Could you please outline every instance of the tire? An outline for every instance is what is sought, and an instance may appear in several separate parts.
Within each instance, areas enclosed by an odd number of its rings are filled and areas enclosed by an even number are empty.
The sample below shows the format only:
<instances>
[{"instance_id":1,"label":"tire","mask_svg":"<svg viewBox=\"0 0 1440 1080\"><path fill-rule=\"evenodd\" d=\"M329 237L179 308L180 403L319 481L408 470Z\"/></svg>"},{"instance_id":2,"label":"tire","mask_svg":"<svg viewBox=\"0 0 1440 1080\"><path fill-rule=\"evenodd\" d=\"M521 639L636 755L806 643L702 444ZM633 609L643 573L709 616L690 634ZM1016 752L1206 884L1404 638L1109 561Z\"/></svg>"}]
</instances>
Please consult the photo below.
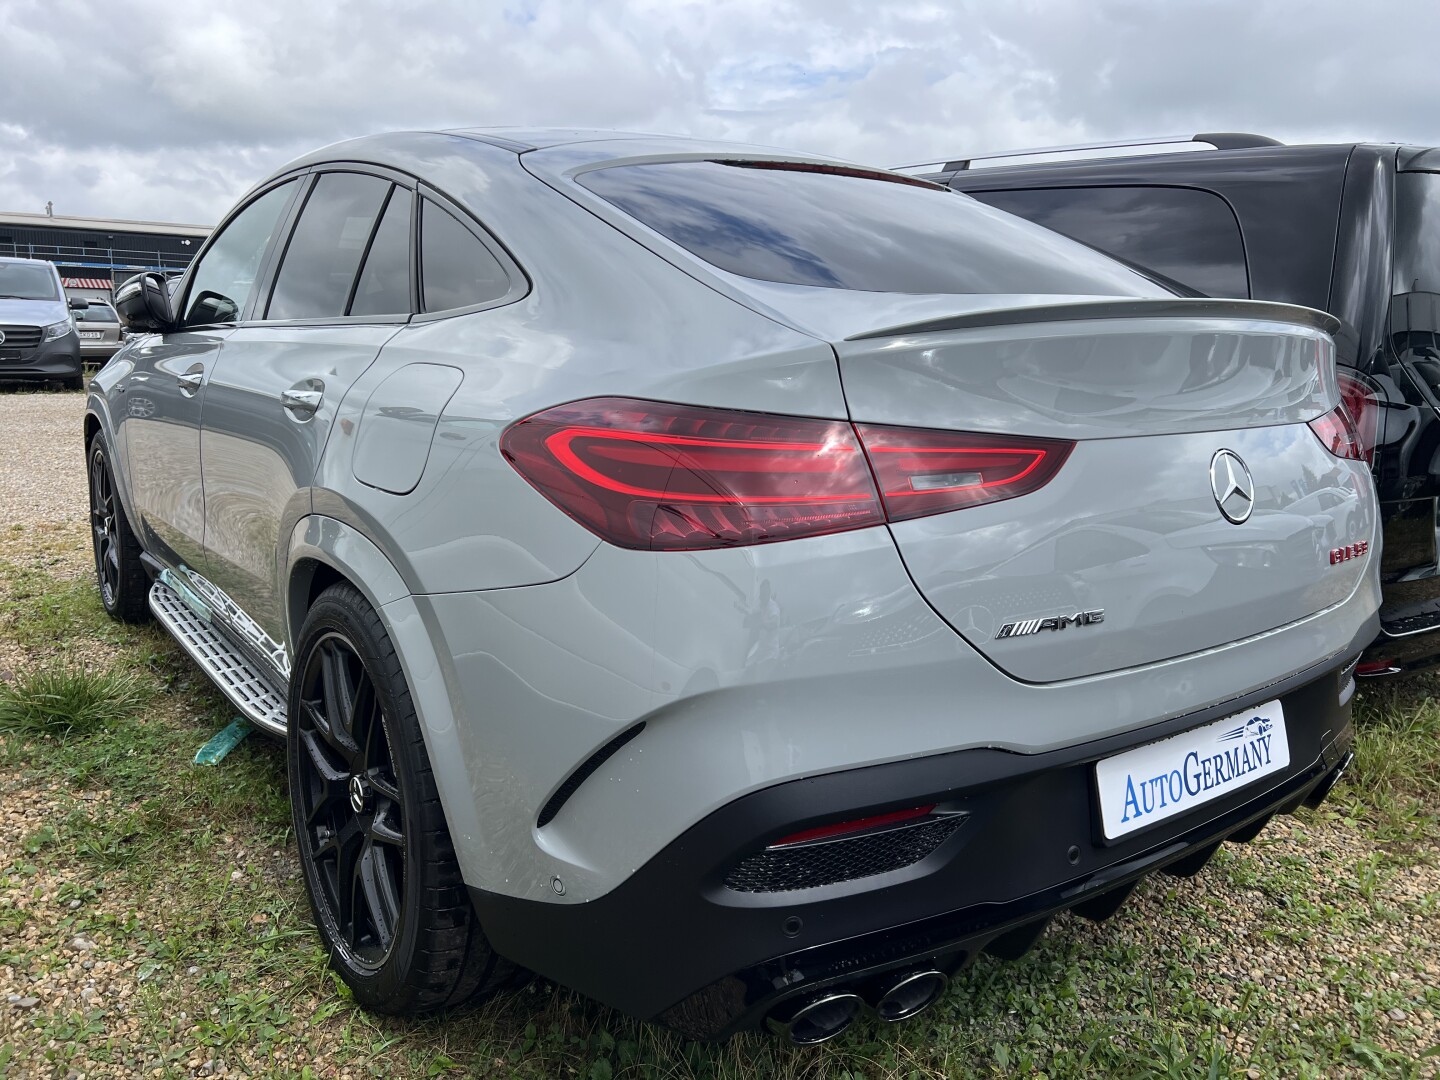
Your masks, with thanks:
<instances>
[{"instance_id":1,"label":"tire","mask_svg":"<svg viewBox=\"0 0 1440 1080\"><path fill-rule=\"evenodd\" d=\"M130 526L114 480L114 474L101 436L97 433L90 442L87 455L89 480L92 539L98 586L103 606L111 617L127 623L143 623L152 618L147 599L151 581L141 561L141 546Z\"/></svg>"},{"instance_id":2,"label":"tire","mask_svg":"<svg viewBox=\"0 0 1440 1080\"><path fill-rule=\"evenodd\" d=\"M312 605L300 633L289 696L288 765L293 817L303 873L317 925L333 968L365 1009L388 1014L415 1014L453 1006L514 984L518 970L489 946L467 893L441 807L415 710L396 651L375 611L354 586L342 582L326 589Z\"/></svg>"}]
</instances>

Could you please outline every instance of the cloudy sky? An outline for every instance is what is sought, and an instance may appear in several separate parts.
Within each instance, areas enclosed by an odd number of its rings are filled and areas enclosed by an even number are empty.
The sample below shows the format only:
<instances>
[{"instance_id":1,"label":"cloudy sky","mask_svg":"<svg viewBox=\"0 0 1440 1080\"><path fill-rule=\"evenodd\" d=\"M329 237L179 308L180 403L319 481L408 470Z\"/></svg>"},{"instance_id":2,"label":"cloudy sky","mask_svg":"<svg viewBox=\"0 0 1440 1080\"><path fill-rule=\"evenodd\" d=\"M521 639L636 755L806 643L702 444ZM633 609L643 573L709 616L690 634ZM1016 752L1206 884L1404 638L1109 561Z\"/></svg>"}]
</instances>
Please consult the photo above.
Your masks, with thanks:
<instances>
[{"instance_id":1,"label":"cloudy sky","mask_svg":"<svg viewBox=\"0 0 1440 1080\"><path fill-rule=\"evenodd\" d=\"M996 149L1180 132L1249 129L1290 141L1365 139L1440 143L1440 68L1430 55L1440 35L1440 5L1431 0L1210 0L523 0L453 2L252 0L244 4L133 0L4 0L0 8L0 210L42 211L50 199L57 213L211 223L253 182L300 152L343 138L381 130L507 124L618 127L759 141L883 165Z\"/></svg>"}]
</instances>

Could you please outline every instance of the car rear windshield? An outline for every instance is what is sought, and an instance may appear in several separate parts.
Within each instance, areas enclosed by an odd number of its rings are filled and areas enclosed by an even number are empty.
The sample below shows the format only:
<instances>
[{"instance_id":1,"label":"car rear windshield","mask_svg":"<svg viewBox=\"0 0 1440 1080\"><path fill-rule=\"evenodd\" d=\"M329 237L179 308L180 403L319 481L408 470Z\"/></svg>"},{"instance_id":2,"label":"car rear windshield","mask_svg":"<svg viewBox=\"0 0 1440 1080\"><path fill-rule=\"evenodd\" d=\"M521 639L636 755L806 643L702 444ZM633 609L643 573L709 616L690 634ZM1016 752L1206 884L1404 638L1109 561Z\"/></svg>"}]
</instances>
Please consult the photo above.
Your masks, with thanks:
<instances>
[{"instance_id":1,"label":"car rear windshield","mask_svg":"<svg viewBox=\"0 0 1440 1080\"><path fill-rule=\"evenodd\" d=\"M75 310L73 313L76 320L82 322L96 322L113 323L118 322L117 315L109 306L92 300L87 308Z\"/></svg>"},{"instance_id":2,"label":"car rear windshield","mask_svg":"<svg viewBox=\"0 0 1440 1080\"><path fill-rule=\"evenodd\" d=\"M928 183L847 167L785 163L713 160L617 166L581 174L580 184L716 268L753 279L865 292L1063 294L1146 296L1168 295L1164 289L1121 264L1067 238Z\"/></svg>"},{"instance_id":3,"label":"car rear windshield","mask_svg":"<svg viewBox=\"0 0 1440 1080\"><path fill-rule=\"evenodd\" d=\"M48 264L0 263L0 299L57 300L59 295L54 275Z\"/></svg>"}]
</instances>

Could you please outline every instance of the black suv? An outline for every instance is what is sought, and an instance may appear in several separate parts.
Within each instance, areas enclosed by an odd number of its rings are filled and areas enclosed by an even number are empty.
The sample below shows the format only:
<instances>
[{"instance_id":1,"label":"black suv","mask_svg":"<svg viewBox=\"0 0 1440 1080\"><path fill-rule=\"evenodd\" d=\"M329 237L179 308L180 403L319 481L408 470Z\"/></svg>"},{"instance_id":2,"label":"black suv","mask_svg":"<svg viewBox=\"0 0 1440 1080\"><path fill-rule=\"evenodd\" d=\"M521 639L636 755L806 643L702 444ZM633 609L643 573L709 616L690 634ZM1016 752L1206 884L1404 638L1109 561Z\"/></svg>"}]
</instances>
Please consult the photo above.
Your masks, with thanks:
<instances>
[{"instance_id":1,"label":"black suv","mask_svg":"<svg viewBox=\"0 0 1440 1080\"><path fill-rule=\"evenodd\" d=\"M1440 568L1437 558L1437 497L1440 493L1440 149L1376 144L1287 146L1262 136L1226 133L1092 146L1019 151L903 168L1100 249L1193 295L1282 301L1330 311L1344 323L1337 337L1341 394L1366 444L1381 501L1384 528L1382 632L1363 657L1356 673L1372 677L1412 671L1440 663Z\"/></svg>"}]
</instances>

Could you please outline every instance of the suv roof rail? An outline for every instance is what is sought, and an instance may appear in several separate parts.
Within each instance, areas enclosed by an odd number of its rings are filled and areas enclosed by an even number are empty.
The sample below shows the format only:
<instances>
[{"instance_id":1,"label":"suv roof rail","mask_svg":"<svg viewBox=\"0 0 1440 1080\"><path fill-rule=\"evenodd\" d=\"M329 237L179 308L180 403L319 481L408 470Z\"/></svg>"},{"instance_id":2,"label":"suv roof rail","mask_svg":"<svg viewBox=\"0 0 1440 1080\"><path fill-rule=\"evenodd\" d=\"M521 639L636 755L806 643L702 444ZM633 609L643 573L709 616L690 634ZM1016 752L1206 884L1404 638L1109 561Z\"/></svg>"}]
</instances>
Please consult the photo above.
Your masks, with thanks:
<instances>
[{"instance_id":1,"label":"suv roof rail","mask_svg":"<svg viewBox=\"0 0 1440 1080\"><path fill-rule=\"evenodd\" d=\"M1137 147L1180 145L1195 143L1204 144L1219 150L1241 149L1284 145L1279 141L1263 135L1234 132L1215 132L1192 135L1163 136L1015 150L977 155L968 158L925 162L893 167L891 171L906 173L921 172L955 172L968 170L974 161L997 161L1002 159L1105 150L1122 150Z\"/></svg>"}]
</instances>

